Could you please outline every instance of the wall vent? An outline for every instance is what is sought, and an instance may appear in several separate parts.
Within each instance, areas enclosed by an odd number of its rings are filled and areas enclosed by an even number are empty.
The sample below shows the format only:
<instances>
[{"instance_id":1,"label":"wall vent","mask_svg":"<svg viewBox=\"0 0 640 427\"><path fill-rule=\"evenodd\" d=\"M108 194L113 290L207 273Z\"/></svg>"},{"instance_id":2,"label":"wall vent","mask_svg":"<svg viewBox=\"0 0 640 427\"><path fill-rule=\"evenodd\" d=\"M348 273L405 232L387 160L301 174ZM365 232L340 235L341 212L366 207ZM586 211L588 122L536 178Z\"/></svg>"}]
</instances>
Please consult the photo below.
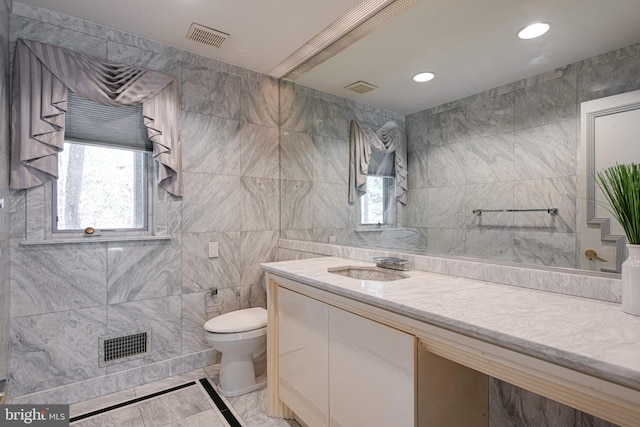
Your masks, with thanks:
<instances>
[{"instance_id":1,"label":"wall vent","mask_svg":"<svg viewBox=\"0 0 640 427\"><path fill-rule=\"evenodd\" d=\"M113 335L101 337L99 339L100 366L105 366L113 364L120 363L133 359L142 357L150 351L150 335L146 331L142 332L136 332L125 335Z\"/></svg>"},{"instance_id":2,"label":"wall vent","mask_svg":"<svg viewBox=\"0 0 640 427\"><path fill-rule=\"evenodd\" d=\"M225 41L230 37L230 35L207 27L201 25L196 23L192 23L190 27L186 36L187 39L218 48L220 48Z\"/></svg>"},{"instance_id":3,"label":"wall vent","mask_svg":"<svg viewBox=\"0 0 640 427\"><path fill-rule=\"evenodd\" d=\"M357 81L357 82L350 84L344 88L353 91L357 93L362 94L372 91L378 88L378 87L369 83L367 83L363 81Z\"/></svg>"}]
</instances>

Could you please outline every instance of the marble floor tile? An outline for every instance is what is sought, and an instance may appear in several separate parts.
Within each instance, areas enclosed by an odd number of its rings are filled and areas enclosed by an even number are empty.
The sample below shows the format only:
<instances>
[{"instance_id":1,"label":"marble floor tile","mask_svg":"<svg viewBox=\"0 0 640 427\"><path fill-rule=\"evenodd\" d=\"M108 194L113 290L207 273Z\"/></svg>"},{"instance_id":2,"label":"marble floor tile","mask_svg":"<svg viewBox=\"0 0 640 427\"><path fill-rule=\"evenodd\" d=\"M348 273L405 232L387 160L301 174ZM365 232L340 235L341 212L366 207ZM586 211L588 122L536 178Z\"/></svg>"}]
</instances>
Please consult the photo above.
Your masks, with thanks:
<instances>
[{"instance_id":1,"label":"marble floor tile","mask_svg":"<svg viewBox=\"0 0 640 427\"><path fill-rule=\"evenodd\" d=\"M227 427L228 425L220 416L217 412L212 409L210 409L191 416L165 425L165 427Z\"/></svg>"},{"instance_id":2,"label":"marble floor tile","mask_svg":"<svg viewBox=\"0 0 640 427\"><path fill-rule=\"evenodd\" d=\"M75 427L105 427L109 426L130 427L144 427L145 425L139 409L137 406L127 406L122 408L113 410L99 415L76 422L72 424Z\"/></svg>"},{"instance_id":3,"label":"marble floor tile","mask_svg":"<svg viewBox=\"0 0 640 427\"><path fill-rule=\"evenodd\" d=\"M146 425L155 426L160 426L192 416L207 410L212 409L212 403L201 391L199 387L193 386L163 395L152 399L139 405L140 412Z\"/></svg>"},{"instance_id":4,"label":"marble floor tile","mask_svg":"<svg viewBox=\"0 0 640 427\"><path fill-rule=\"evenodd\" d=\"M106 408L124 401L128 401L136 398L136 396L133 388L127 389L114 393L109 394L92 399L80 402L70 405L70 417L75 417L79 415Z\"/></svg>"},{"instance_id":5,"label":"marble floor tile","mask_svg":"<svg viewBox=\"0 0 640 427\"><path fill-rule=\"evenodd\" d=\"M77 421L70 423L75 427L128 426L181 427L228 427L229 423L218 409L202 385L197 380L208 377L215 390L218 390L217 381L219 374L219 365L213 365L176 376L72 405L69 411L72 417L103 409L136 399L140 401ZM266 388L236 397L219 396L242 427L301 427L296 421L271 418L266 415L266 405L267 399ZM195 384L154 397L149 395L191 382L195 380Z\"/></svg>"},{"instance_id":6,"label":"marble floor tile","mask_svg":"<svg viewBox=\"0 0 640 427\"><path fill-rule=\"evenodd\" d=\"M190 371L183 374L145 384L134 388L135 397L141 397L174 387L206 377L206 374L203 369L195 369L197 370Z\"/></svg>"}]
</instances>

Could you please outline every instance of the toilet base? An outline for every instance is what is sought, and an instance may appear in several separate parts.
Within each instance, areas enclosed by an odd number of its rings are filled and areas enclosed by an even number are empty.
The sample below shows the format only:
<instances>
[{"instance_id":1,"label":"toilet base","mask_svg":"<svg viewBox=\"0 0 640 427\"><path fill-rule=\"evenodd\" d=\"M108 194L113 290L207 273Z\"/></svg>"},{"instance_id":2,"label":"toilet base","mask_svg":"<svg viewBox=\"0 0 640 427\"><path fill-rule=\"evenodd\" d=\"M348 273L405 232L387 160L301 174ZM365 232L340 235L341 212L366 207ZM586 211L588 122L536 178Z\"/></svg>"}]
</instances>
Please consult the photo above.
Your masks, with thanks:
<instances>
[{"instance_id":1,"label":"toilet base","mask_svg":"<svg viewBox=\"0 0 640 427\"><path fill-rule=\"evenodd\" d=\"M251 386L238 390L232 391L225 391L220 385L219 389L219 393L223 396L228 397L232 397L237 396L251 392L265 387L267 381L266 374L259 376L255 379L255 383Z\"/></svg>"},{"instance_id":2,"label":"toilet base","mask_svg":"<svg viewBox=\"0 0 640 427\"><path fill-rule=\"evenodd\" d=\"M253 361L252 354L244 355L228 355L223 353L221 358L219 386L220 394L224 396L238 396L261 388L266 385L266 375L256 378Z\"/></svg>"}]
</instances>

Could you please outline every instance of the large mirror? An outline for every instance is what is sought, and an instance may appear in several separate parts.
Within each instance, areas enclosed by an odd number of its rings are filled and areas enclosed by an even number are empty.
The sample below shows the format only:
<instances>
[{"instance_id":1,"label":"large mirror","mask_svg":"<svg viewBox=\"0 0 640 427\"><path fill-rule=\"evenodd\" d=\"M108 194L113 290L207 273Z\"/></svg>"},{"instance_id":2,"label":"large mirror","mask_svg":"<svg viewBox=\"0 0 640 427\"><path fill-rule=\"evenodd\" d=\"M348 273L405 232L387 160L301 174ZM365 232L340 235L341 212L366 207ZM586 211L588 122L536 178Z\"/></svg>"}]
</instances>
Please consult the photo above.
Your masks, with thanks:
<instances>
[{"instance_id":1,"label":"large mirror","mask_svg":"<svg viewBox=\"0 0 640 427\"><path fill-rule=\"evenodd\" d=\"M633 18L640 15L640 2L627 0L611 3L578 0L556 1L464 0L460 2L422 0L395 18L385 23L343 49L344 43L330 47L316 60L293 73L281 83L281 118L282 238L489 259L495 261L616 272L619 242L587 242L585 232L600 234L599 226L587 223L585 177L589 173L581 149L581 110L583 103L640 89L640 28ZM349 154L349 124L353 120L380 127L393 120L404 129L408 151L408 187L406 202L394 205L395 219L388 224L362 224L361 203L348 203ZM551 22L551 31L536 40L520 40L515 35L519 29L533 21ZM420 85L410 78L419 71L432 71L436 78ZM585 249L592 249L607 262L585 258ZM346 88L359 81L358 93ZM394 200L381 191L381 200Z\"/></svg>"}]
</instances>

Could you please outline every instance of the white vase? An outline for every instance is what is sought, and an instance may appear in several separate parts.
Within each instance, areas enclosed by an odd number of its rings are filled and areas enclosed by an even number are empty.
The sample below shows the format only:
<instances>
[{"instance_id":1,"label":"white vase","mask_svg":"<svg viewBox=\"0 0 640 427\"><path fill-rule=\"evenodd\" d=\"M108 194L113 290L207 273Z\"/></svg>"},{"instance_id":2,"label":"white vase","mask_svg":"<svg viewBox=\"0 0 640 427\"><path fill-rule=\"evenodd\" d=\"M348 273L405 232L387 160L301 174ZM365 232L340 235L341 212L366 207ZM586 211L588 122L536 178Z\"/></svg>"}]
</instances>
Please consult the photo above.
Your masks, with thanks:
<instances>
[{"instance_id":1,"label":"white vase","mask_svg":"<svg viewBox=\"0 0 640 427\"><path fill-rule=\"evenodd\" d=\"M622 310L627 313L640 316L640 245L627 244L628 256L622 265Z\"/></svg>"}]
</instances>

